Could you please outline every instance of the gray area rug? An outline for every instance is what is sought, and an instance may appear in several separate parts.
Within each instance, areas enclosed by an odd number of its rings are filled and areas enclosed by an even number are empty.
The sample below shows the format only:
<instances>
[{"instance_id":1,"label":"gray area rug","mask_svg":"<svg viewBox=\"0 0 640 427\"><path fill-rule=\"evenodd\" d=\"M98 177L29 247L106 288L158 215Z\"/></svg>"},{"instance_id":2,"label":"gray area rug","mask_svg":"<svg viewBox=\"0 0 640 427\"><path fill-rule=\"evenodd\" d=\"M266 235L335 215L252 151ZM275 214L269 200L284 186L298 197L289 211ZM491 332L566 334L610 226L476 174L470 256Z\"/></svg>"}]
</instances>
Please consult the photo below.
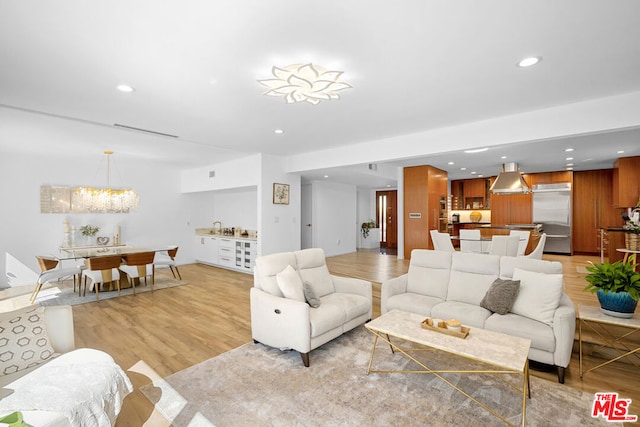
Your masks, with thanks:
<instances>
[{"instance_id":1,"label":"gray area rug","mask_svg":"<svg viewBox=\"0 0 640 427\"><path fill-rule=\"evenodd\" d=\"M500 426L504 423L432 375L398 373L366 375L374 336L363 327L359 327L311 352L311 367L304 368L298 352L285 352L258 344L250 343L142 387L141 391L167 419L177 426L492 426ZM589 416L594 395L531 376L532 398L528 400L526 424L530 426L555 426L606 425L605 421ZM521 425L521 395L494 376L479 374L449 374L443 374L447 379L509 419L515 425ZM415 363L398 354L391 354L388 345L379 342L373 369L418 368ZM470 362L434 351L422 351L418 357L432 367L463 367ZM521 377L503 375L499 377L515 384L521 384Z\"/></svg>"},{"instance_id":2,"label":"gray area rug","mask_svg":"<svg viewBox=\"0 0 640 427\"><path fill-rule=\"evenodd\" d=\"M72 281L67 280L46 288L39 292L37 299L38 303L43 306L60 305L75 305L87 303L96 302L96 297L95 293L88 290L85 296L80 296L77 291L74 292ZM168 277L156 276L153 289L155 291L185 285L186 283L182 281ZM118 297L117 291L99 291L99 300L104 300ZM150 278L147 278L148 285L144 287L144 282L140 285L136 285L136 293L143 293L151 291ZM121 289L120 296L133 295L133 288Z\"/></svg>"}]
</instances>

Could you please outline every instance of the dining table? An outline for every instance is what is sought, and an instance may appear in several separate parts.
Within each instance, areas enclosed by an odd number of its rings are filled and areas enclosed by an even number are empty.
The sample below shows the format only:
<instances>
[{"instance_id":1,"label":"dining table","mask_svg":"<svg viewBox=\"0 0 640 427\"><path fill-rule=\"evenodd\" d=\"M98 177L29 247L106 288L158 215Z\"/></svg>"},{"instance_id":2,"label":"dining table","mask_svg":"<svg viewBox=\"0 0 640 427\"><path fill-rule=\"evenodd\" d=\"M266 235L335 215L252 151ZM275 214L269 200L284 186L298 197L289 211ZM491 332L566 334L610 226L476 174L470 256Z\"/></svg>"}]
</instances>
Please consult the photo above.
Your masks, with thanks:
<instances>
[{"instance_id":1,"label":"dining table","mask_svg":"<svg viewBox=\"0 0 640 427\"><path fill-rule=\"evenodd\" d=\"M139 246L124 244L119 244L115 245L88 246L72 247L60 247L56 253L49 255L60 261L61 265L64 261L81 260L89 258L101 257L117 255L122 255L124 259L127 255L146 252L163 252L175 248L175 246L165 245L159 245ZM120 287L124 289L131 286L124 272L120 278ZM109 287L107 290L114 290Z\"/></svg>"},{"instance_id":2,"label":"dining table","mask_svg":"<svg viewBox=\"0 0 640 427\"><path fill-rule=\"evenodd\" d=\"M81 259L105 256L134 254L144 252L162 252L174 248L175 246L164 245L136 246L121 244L123 245L100 246L72 247L63 247L59 248L58 252L51 255L60 261L76 259Z\"/></svg>"}]
</instances>

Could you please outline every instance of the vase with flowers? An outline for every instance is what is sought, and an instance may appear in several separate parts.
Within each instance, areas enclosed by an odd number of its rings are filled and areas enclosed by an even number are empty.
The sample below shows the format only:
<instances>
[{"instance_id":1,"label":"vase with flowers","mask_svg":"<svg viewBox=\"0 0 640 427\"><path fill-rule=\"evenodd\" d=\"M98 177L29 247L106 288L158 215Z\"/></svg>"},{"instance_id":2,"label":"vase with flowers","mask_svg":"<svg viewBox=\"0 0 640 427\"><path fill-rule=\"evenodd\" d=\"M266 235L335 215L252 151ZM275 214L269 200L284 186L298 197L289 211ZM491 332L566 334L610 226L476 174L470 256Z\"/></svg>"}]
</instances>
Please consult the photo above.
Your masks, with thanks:
<instances>
[{"instance_id":1,"label":"vase with flowers","mask_svg":"<svg viewBox=\"0 0 640 427\"><path fill-rule=\"evenodd\" d=\"M87 225L85 225L79 228L82 235L86 237L86 245L88 246L92 246L95 235L99 232L100 228L97 226Z\"/></svg>"}]
</instances>

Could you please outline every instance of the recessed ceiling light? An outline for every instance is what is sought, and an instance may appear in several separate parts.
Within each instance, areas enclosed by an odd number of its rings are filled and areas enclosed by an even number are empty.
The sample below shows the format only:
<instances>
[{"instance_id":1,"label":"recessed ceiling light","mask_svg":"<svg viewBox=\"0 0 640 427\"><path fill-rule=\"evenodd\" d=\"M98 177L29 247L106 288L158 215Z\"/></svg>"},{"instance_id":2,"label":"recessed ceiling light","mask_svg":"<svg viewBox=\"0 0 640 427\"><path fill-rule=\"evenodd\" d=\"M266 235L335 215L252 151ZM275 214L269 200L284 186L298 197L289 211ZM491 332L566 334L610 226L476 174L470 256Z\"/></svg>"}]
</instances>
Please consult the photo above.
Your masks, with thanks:
<instances>
[{"instance_id":1,"label":"recessed ceiling light","mask_svg":"<svg viewBox=\"0 0 640 427\"><path fill-rule=\"evenodd\" d=\"M573 163L569 163L565 165L569 167L570 166L574 166L574 164Z\"/></svg>"},{"instance_id":2,"label":"recessed ceiling light","mask_svg":"<svg viewBox=\"0 0 640 427\"><path fill-rule=\"evenodd\" d=\"M464 153L477 153L487 151L488 149L486 146L485 148L481 148L475 149L464 150Z\"/></svg>"},{"instance_id":3,"label":"recessed ceiling light","mask_svg":"<svg viewBox=\"0 0 640 427\"><path fill-rule=\"evenodd\" d=\"M478 173L476 171L472 171L471 174L474 175Z\"/></svg>"},{"instance_id":4,"label":"recessed ceiling light","mask_svg":"<svg viewBox=\"0 0 640 427\"><path fill-rule=\"evenodd\" d=\"M574 160L574 158L572 157L568 157L564 160L569 161Z\"/></svg>"},{"instance_id":5,"label":"recessed ceiling light","mask_svg":"<svg viewBox=\"0 0 640 427\"><path fill-rule=\"evenodd\" d=\"M328 175L324 175L324 178L328 178L329 176Z\"/></svg>"},{"instance_id":6,"label":"recessed ceiling light","mask_svg":"<svg viewBox=\"0 0 640 427\"><path fill-rule=\"evenodd\" d=\"M567 167L566 170L573 170L573 167Z\"/></svg>"},{"instance_id":7,"label":"recessed ceiling light","mask_svg":"<svg viewBox=\"0 0 640 427\"><path fill-rule=\"evenodd\" d=\"M508 156L505 155L501 156L501 159L507 159L507 157Z\"/></svg>"},{"instance_id":8,"label":"recessed ceiling light","mask_svg":"<svg viewBox=\"0 0 640 427\"><path fill-rule=\"evenodd\" d=\"M461 170L464 171L468 168L465 167L462 167Z\"/></svg>"},{"instance_id":9,"label":"recessed ceiling light","mask_svg":"<svg viewBox=\"0 0 640 427\"><path fill-rule=\"evenodd\" d=\"M122 92L129 93L136 91L134 90L136 89L131 86L123 84L121 84L117 86L117 89Z\"/></svg>"},{"instance_id":10,"label":"recessed ceiling light","mask_svg":"<svg viewBox=\"0 0 640 427\"><path fill-rule=\"evenodd\" d=\"M276 129L275 128L274 133L279 134L283 134L284 132L284 130L280 129Z\"/></svg>"},{"instance_id":11,"label":"recessed ceiling light","mask_svg":"<svg viewBox=\"0 0 640 427\"><path fill-rule=\"evenodd\" d=\"M572 152L575 150L572 148L567 148L566 147L565 152Z\"/></svg>"},{"instance_id":12,"label":"recessed ceiling light","mask_svg":"<svg viewBox=\"0 0 640 427\"><path fill-rule=\"evenodd\" d=\"M617 154L623 154L624 152L624 150L621 150L617 151Z\"/></svg>"},{"instance_id":13,"label":"recessed ceiling light","mask_svg":"<svg viewBox=\"0 0 640 427\"><path fill-rule=\"evenodd\" d=\"M452 165L456 164L452 161L448 162L448 165Z\"/></svg>"},{"instance_id":14,"label":"recessed ceiling light","mask_svg":"<svg viewBox=\"0 0 640 427\"><path fill-rule=\"evenodd\" d=\"M528 57L523 59L519 62L518 62L517 66L522 68L527 67L534 65L538 63L542 60L542 57L535 56L533 57Z\"/></svg>"}]
</instances>

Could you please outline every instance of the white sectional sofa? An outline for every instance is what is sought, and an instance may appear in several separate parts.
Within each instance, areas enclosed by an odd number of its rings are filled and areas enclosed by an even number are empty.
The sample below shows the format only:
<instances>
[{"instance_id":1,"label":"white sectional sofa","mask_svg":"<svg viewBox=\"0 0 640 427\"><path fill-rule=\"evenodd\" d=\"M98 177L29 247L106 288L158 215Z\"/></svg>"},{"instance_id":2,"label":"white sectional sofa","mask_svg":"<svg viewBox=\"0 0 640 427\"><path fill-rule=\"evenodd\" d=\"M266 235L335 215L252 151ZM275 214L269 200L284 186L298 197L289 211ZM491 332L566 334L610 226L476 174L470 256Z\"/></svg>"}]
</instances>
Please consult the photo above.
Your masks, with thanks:
<instances>
[{"instance_id":1,"label":"white sectional sofa","mask_svg":"<svg viewBox=\"0 0 640 427\"><path fill-rule=\"evenodd\" d=\"M134 391L131 382L120 366L116 364L111 356L99 350L85 348L75 349L73 318L71 306L29 307L0 314L0 396L0 417L17 411L21 412L26 423L33 426L59 427L66 426L114 426L125 396ZM33 344L33 349L23 349Z\"/></svg>"},{"instance_id":2,"label":"white sectional sofa","mask_svg":"<svg viewBox=\"0 0 640 427\"><path fill-rule=\"evenodd\" d=\"M482 328L529 339L531 343L529 359L558 367L558 381L564 383L565 368L569 365L574 341L576 316L574 304L563 291L562 263L532 259L525 257L512 257L456 252L448 252L417 249L412 251L408 274L383 282L381 290L381 314L398 309L442 319L456 318L472 328ZM519 280L520 284L513 303L505 314L500 314L483 307L488 305L485 298L497 278ZM504 311L504 307L495 310Z\"/></svg>"},{"instance_id":3,"label":"white sectional sofa","mask_svg":"<svg viewBox=\"0 0 640 427\"><path fill-rule=\"evenodd\" d=\"M324 251L318 248L274 254L257 257L254 272L254 286L250 292L251 319L252 335L254 341L276 348L299 351L304 365L308 368L310 351L371 319L372 315L372 283L363 280L331 275L326 265Z\"/></svg>"}]
</instances>

